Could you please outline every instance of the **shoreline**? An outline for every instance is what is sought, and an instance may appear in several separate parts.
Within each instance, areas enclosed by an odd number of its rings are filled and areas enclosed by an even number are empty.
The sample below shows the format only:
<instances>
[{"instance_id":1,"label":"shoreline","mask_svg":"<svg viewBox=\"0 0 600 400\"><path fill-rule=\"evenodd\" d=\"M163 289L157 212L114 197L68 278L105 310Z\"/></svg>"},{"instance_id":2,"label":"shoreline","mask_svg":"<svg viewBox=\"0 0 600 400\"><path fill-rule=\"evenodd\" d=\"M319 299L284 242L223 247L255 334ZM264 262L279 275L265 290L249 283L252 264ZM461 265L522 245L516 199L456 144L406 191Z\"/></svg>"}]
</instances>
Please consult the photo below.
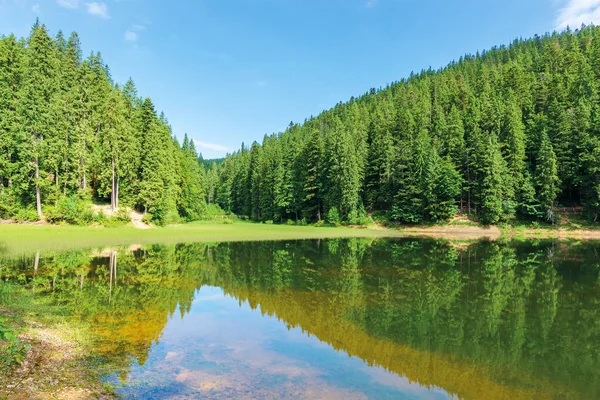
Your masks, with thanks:
<instances>
[{"instance_id":1,"label":"shoreline","mask_svg":"<svg viewBox=\"0 0 600 400\"><path fill-rule=\"evenodd\" d=\"M400 226L388 227L377 224L366 226L317 227L313 226L284 225L241 222L226 224L211 222L202 222L147 229L139 229L131 225L114 227L37 224L0 224L0 254L11 255L33 251L54 251L111 246L127 246L133 243L141 245L204 242L219 242L328 239L337 238L390 238L415 237L447 240L452 241L553 239L564 240L600 240L600 229L580 228L570 229L565 226L548 227L508 226L493 226L485 227L472 224L443 224L427 226Z\"/></svg>"}]
</instances>

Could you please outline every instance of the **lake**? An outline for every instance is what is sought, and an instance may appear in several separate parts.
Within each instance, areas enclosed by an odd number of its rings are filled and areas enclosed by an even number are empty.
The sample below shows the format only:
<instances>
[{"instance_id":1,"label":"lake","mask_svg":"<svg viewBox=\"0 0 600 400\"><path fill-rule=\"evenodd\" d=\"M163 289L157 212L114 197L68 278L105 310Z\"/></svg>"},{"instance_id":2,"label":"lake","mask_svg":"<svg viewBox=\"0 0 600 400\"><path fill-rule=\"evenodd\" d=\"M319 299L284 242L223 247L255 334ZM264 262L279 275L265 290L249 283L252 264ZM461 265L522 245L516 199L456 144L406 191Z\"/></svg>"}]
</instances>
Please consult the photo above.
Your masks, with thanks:
<instances>
[{"instance_id":1,"label":"lake","mask_svg":"<svg viewBox=\"0 0 600 400\"><path fill-rule=\"evenodd\" d=\"M35 298L58 307L71 318L88 323L94 338L94 358L108 370L105 377L124 398L161 399L209 398L388 399L600 399L600 242L525 241L498 243L484 241L468 245L428 239L331 239L295 241L140 246L37 254L0 261L0 275L4 281L35 292Z\"/></svg>"}]
</instances>

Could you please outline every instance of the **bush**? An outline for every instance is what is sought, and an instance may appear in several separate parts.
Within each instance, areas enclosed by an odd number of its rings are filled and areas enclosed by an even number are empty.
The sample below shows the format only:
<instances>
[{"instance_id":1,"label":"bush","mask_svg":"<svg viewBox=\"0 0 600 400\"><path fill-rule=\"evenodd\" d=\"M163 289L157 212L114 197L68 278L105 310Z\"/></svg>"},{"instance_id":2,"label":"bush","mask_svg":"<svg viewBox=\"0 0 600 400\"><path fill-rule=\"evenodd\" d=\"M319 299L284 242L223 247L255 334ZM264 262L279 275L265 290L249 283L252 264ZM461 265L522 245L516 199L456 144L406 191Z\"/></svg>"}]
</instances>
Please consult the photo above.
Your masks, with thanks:
<instances>
[{"instance_id":1,"label":"bush","mask_svg":"<svg viewBox=\"0 0 600 400\"><path fill-rule=\"evenodd\" d=\"M228 216L228 213L223 210L218 204L211 204L206 207L205 212L203 218L205 220L209 220L222 219L223 217Z\"/></svg>"},{"instance_id":2,"label":"bush","mask_svg":"<svg viewBox=\"0 0 600 400\"><path fill-rule=\"evenodd\" d=\"M39 220L39 217L35 209L31 208L27 208L23 209L20 209L17 213L14 218L16 222L35 222Z\"/></svg>"},{"instance_id":3,"label":"bush","mask_svg":"<svg viewBox=\"0 0 600 400\"><path fill-rule=\"evenodd\" d=\"M336 207L332 207L327 214L327 222L335 226L339 226L341 222L341 218L337 208Z\"/></svg>"},{"instance_id":4,"label":"bush","mask_svg":"<svg viewBox=\"0 0 600 400\"><path fill-rule=\"evenodd\" d=\"M296 224L300 226L305 226L307 225L307 221L306 218L302 218L301 220L296 221Z\"/></svg>"},{"instance_id":5,"label":"bush","mask_svg":"<svg viewBox=\"0 0 600 400\"><path fill-rule=\"evenodd\" d=\"M7 219L11 218L16 214L17 208L13 197L6 194L0 194L0 219Z\"/></svg>"},{"instance_id":6,"label":"bush","mask_svg":"<svg viewBox=\"0 0 600 400\"><path fill-rule=\"evenodd\" d=\"M142 218L142 222L146 224L152 224L153 222L153 218L152 214L148 213L145 213Z\"/></svg>"},{"instance_id":7,"label":"bush","mask_svg":"<svg viewBox=\"0 0 600 400\"><path fill-rule=\"evenodd\" d=\"M294 225L294 221L292 219L288 219L286 222L287 225Z\"/></svg>"},{"instance_id":8,"label":"bush","mask_svg":"<svg viewBox=\"0 0 600 400\"><path fill-rule=\"evenodd\" d=\"M415 212L416 208L408 210L401 206L395 205L389 212L389 219L392 221L396 221L404 223L413 224L419 224L423 221L423 217L421 213Z\"/></svg>"},{"instance_id":9,"label":"bush","mask_svg":"<svg viewBox=\"0 0 600 400\"><path fill-rule=\"evenodd\" d=\"M274 221L273 223L273 220L268 220L263 222L265 223L263 224L269 225L273 225Z\"/></svg>"},{"instance_id":10,"label":"bush","mask_svg":"<svg viewBox=\"0 0 600 400\"><path fill-rule=\"evenodd\" d=\"M54 207L48 207L46 211L46 217L49 223L60 223L62 222L70 224L90 224L93 220L93 213L88 204L77 196L71 196L67 197L63 197L58 200Z\"/></svg>"},{"instance_id":11,"label":"bush","mask_svg":"<svg viewBox=\"0 0 600 400\"><path fill-rule=\"evenodd\" d=\"M323 220L320 220L313 224L314 227L321 227L325 225L323 224L325 224Z\"/></svg>"},{"instance_id":12,"label":"bush","mask_svg":"<svg viewBox=\"0 0 600 400\"><path fill-rule=\"evenodd\" d=\"M351 211L348 217L348 220L350 224L357 225L370 225L374 223L373 219L367 215L367 213L363 206L357 210L355 210Z\"/></svg>"},{"instance_id":13,"label":"bush","mask_svg":"<svg viewBox=\"0 0 600 400\"><path fill-rule=\"evenodd\" d=\"M181 219L177 211L172 209L160 208L156 208L151 210L152 222L159 226L165 226L171 224L180 223Z\"/></svg>"},{"instance_id":14,"label":"bush","mask_svg":"<svg viewBox=\"0 0 600 400\"><path fill-rule=\"evenodd\" d=\"M579 230L583 228L581 224L573 222L572 221L569 225L569 229L572 230Z\"/></svg>"},{"instance_id":15,"label":"bush","mask_svg":"<svg viewBox=\"0 0 600 400\"><path fill-rule=\"evenodd\" d=\"M7 323L5 319L0 318L0 372L6 373L14 366L22 363L28 350L28 345L19 339L17 337L15 332Z\"/></svg>"},{"instance_id":16,"label":"bush","mask_svg":"<svg viewBox=\"0 0 600 400\"><path fill-rule=\"evenodd\" d=\"M234 220L230 218L226 218L222 220L222 223L228 225L234 224Z\"/></svg>"},{"instance_id":17,"label":"bush","mask_svg":"<svg viewBox=\"0 0 600 400\"><path fill-rule=\"evenodd\" d=\"M108 218L101 209L97 214L93 216L93 222L98 224L103 225L108 221Z\"/></svg>"},{"instance_id":18,"label":"bush","mask_svg":"<svg viewBox=\"0 0 600 400\"><path fill-rule=\"evenodd\" d=\"M124 223L129 223L131 220L129 213L129 210L125 208L119 208L119 209L113 217L116 221Z\"/></svg>"},{"instance_id":19,"label":"bush","mask_svg":"<svg viewBox=\"0 0 600 400\"><path fill-rule=\"evenodd\" d=\"M387 211L381 210L377 210L372 213L372 220L377 221L384 224L389 223L389 212Z\"/></svg>"}]
</instances>

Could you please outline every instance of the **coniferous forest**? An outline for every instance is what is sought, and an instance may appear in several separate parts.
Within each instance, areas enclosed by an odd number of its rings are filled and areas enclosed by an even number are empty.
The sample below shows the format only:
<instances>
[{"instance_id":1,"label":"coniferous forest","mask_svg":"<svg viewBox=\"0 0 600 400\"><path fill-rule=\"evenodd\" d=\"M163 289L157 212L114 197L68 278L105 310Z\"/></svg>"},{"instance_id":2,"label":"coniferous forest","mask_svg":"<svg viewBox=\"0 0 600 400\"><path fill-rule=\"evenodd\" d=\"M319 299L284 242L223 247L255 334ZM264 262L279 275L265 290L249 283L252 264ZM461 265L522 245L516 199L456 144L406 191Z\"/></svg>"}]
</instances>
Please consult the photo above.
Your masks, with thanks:
<instances>
[{"instance_id":1,"label":"coniferous forest","mask_svg":"<svg viewBox=\"0 0 600 400\"><path fill-rule=\"evenodd\" d=\"M370 211L385 211L391 220L409 223L446 220L461 211L487 224L516 219L554 221L556 206L584 206L586 215L594 222L599 218L600 208L600 28L591 26L514 42L476 55L468 55L440 70L426 70L381 89L373 89L359 98L354 98L300 124L291 124L283 134L266 136L261 143L243 147L220 166L215 198L223 208L263 221L296 218L359 221Z\"/></svg>"},{"instance_id":2,"label":"coniferous forest","mask_svg":"<svg viewBox=\"0 0 600 400\"><path fill-rule=\"evenodd\" d=\"M39 217L65 199L76 198L110 202L115 210L121 204L149 213L158 222L202 219L208 204L216 203L227 211L261 222L295 220L362 223L372 211L384 214L390 220L405 223L437 222L450 219L459 211L487 225L517 219L555 222L557 206L583 206L587 217L595 223L600 215L600 27L592 26L539 36L463 57L440 70L425 70L382 89L376 89L297 124L291 123L284 133L265 136L262 142L246 146L217 163L203 161L186 135L181 144L175 139L165 115L158 115L150 99L141 99L131 80L121 87L114 82L99 52L83 59L77 34L50 37L44 25L36 23L27 40L9 36L0 38L0 218L10 218L23 210L34 210Z\"/></svg>"},{"instance_id":3,"label":"coniferous forest","mask_svg":"<svg viewBox=\"0 0 600 400\"><path fill-rule=\"evenodd\" d=\"M93 53L83 60L78 34L73 33L66 39L60 31L54 39L50 37L45 26L36 21L28 39L19 39L12 35L0 38L0 218L9 218L30 209L40 218L58 204L73 204L86 199L109 201L114 210L122 204L151 213L157 222L200 219L206 208L206 179L204 163L198 156L193 142L185 136L181 144L174 138L166 117L156 111L150 98L141 99L132 80L121 87L112 81L109 68L103 61L100 53Z\"/></svg>"}]
</instances>

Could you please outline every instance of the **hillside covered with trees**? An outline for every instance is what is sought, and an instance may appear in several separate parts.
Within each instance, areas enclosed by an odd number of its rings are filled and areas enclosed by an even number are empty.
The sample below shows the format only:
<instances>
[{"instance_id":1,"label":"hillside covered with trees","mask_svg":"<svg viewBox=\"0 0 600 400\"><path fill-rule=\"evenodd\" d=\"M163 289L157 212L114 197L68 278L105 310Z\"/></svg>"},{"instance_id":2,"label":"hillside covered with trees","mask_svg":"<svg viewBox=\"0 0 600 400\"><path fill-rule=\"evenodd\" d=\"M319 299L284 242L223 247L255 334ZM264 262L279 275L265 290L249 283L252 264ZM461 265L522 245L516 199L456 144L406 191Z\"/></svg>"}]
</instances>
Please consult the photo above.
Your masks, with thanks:
<instances>
[{"instance_id":1,"label":"hillside covered with trees","mask_svg":"<svg viewBox=\"0 0 600 400\"><path fill-rule=\"evenodd\" d=\"M295 219L359 222L371 211L384 211L391 220L407 223L447 220L460 210L483 223L491 224L514 219L554 221L556 206L583 206L589 219L597 222L600 211L600 27L589 26L514 42L476 55L468 55L440 70L426 70L378 90L373 89L359 98L354 98L300 124L291 124L284 133L264 137L263 142L244 146L219 165L214 197L223 208L259 221L279 221Z\"/></svg>"},{"instance_id":2,"label":"hillside covered with trees","mask_svg":"<svg viewBox=\"0 0 600 400\"><path fill-rule=\"evenodd\" d=\"M0 38L0 218L11 218L20 214L20 219L33 219L56 214L56 208L77 208L79 203L91 200L110 201L114 211L122 204L151 214L156 222L201 219L206 207L208 184L203 161L198 155L192 141L185 137L180 145L175 139L165 115L157 113L150 98L141 99L132 80L121 86L115 84L100 53L93 53L84 60L78 36L75 32L66 39L60 31L54 39L50 37L45 26L36 21L27 39L19 39L12 35Z\"/></svg>"},{"instance_id":3,"label":"hillside covered with trees","mask_svg":"<svg viewBox=\"0 0 600 400\"><path fill-rule=\"evenodd\" d=\"M151 99L139 97L132 80L121 86L115 83L99 52L83 59L78 35L50 37L45 26L36 21L28 38L19 39L12 35L0 38L0 218L33 219L56 216L58 208L73 208L79 201L109 201L115 211L121 204L150 214L156 223L202 219L208 204L216 203L226 211L263 222L293 220L361 223L371 211L383 214L390 220L405 223L437 222L452 218L459 210L486 225L516 219L554 222L556 206L583 206L591 222L600 218L600 28L592 26L521 40L475 55L468 55L440 70L427 70L334 107L299 124L292 123L283 133L271 135L220 160L204 161L186 135L181 144L175 139L165 115L156 112Z\"/></svg>"}]
</instances>

